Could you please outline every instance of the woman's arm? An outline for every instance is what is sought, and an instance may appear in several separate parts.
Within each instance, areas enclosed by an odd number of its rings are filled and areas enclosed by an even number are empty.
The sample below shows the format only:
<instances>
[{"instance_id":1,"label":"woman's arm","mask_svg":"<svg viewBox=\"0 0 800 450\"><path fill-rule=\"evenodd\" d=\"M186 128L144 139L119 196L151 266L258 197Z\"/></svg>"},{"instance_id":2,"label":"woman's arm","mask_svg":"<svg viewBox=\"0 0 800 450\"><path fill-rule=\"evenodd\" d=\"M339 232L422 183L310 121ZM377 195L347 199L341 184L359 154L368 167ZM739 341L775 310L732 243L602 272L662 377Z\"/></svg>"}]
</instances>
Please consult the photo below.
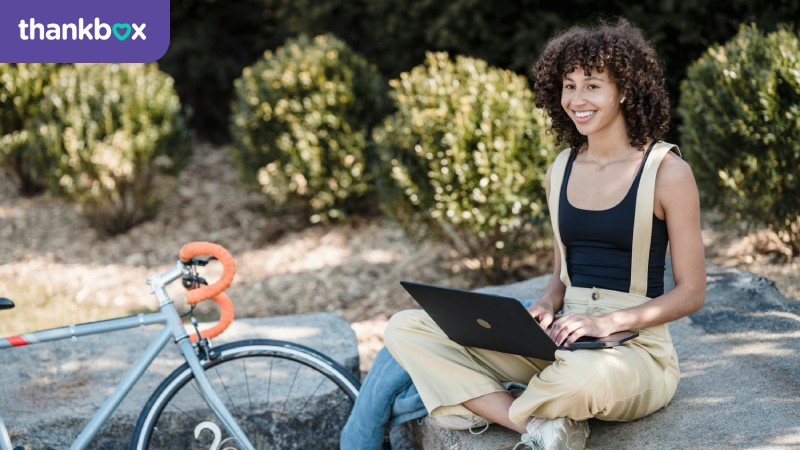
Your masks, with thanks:
<instances>
[{"instance_id":1,"label":"woman's arm","mask_svg":"<svg viewBox=\"0 0 800 450\"><path fill-rule=\"evenodd\" d=\"M558 345L573 342L583 335L602 337L618 331L643 328L673 321L699 310L704 303L706 286L705 273L704 248L701 234L699 193L690 168L684 161L673 155L668 155L660 165L657 176L654 213L666 220L670 243L670 250L675 286L671 291L640 306L608 313L594 317L578 314L567 314L553 325L550 334Z\"/></svg>"},{"instance_id":2,"label":"woman's arm","mask_svg":"<svg viewBox=\"0 0 800 450\"><path fill-rule=\"evenodd\" d=\"M562 308L566 287L560 279L561 263L560 249L555 240L553 244L554 250L554 270L549 280L543 293L537 301L532 305L528 309L533 317L537 320L542 328L547 329L554 320L555 312ZM550 199L550 182L552 166L546 171L545 183L546 199Z\"/></svg>"},{"instance_id":3,"label":"woman's arm","mask_svg":"<svg viewBox=\"0 0 800 450\"><path fill-rule=\"evenodd\" d=\"M543 293L535 303L528 308L532 316L538 321L540 326L546 330L554 322L555 313L562 308L566 287L560 279L560 251L558 245L554 244L555 266L553 273L550 278Z\"/></svg>"}]
</instances>

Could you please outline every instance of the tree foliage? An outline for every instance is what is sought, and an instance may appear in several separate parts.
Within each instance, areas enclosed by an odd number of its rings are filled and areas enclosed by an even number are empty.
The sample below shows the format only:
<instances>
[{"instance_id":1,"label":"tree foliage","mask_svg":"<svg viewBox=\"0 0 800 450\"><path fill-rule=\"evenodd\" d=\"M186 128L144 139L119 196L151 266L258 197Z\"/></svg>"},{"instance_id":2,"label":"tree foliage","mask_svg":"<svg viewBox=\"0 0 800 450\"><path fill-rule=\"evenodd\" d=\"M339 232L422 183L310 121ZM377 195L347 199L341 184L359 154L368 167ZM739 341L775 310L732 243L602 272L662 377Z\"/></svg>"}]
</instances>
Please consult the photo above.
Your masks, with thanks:
<instances>
[{"instance_id":1,"label":"tree foliage","mask_svg":"<svg viewBox=\"0 0 800 450\"><path fill-rule=\"evenodd\" d=\"M44 189L44 178L52 167L53 157L42 148L32 143L33 133L31 126L32 120L38 116L44 89L50 81L51 74L56 70L57 66L52 64L0 64L0 165L15 179L19 191L26 195L36 194Z\"/></svg>"},{"instance_id":2,"label":"tree foliage","mask_svg":"<svg viewBox=\"0 0 800 450\"><path fill-rule=\"evenodd\" d=\"M256 64L245 69L241 78L236 81L236 94L232 108L231 134L234 139L235 158L245 181L256 185L278 206L298 207L307 211L312 222L340 219L363 208L372 191L371 162L369 139L371 128L389 112L391 106L386 83L374 67L336 38L327 35L309 39L303 36L289 42L274 53L268 51Z\"/></svg>"},{"instance_id":3,"label":"tree foliage","mask_svg":"<svg viewBox=\"0 0 800 450\"><path fill-rule=\"evenodd\" d=\"M123 232L154 214L161 200L169 193L170 181L186 164L191 153L190 137L171 78L159 70L156 65L124 64L83 64L61 67L45 90L42 105L35 126L38 145L58 158L46 180L49 190L65 195L76 202L94 227L109 234Z\"/></svg>"},{"instance_id":4,"label":"tree foliage","mask_svg":"<svg viewBox=\"0 0 800 450\"><path fill-rule=\"evenodd\" d=\"M553 137L546 132L549 125L545 113L535 108L533 96L524 78L512 72L491 67L483 60L458 56L453 60L444 53L429 53L425 63L391 81L392 91L398 109L375 133L375 139L393 183L383 187L383 202L388 213L412 229L443 238L448 241L464 256L477 259L491 279L501 279L515 259L527 255L546 234L544 176L555 154Z\"/></svg>"},{"instance_id":5,"label":"tree foliage","mask_svg":"<svg viewBox=\"0 0 800 450\"><path fill-rule=\"evenodd\" d=\"M797 33L786 26L767 35L755 26L743 26L735 37L721 46L713 46L689 68L687 79L682 84L679 110L682 117L681 140L689 160L695 169L699 185L706 201L723 212L726 217L753 225L770 225L793 246L795 255L800 252L800 138L800 39Z\"/></svg>"}]
</instances>

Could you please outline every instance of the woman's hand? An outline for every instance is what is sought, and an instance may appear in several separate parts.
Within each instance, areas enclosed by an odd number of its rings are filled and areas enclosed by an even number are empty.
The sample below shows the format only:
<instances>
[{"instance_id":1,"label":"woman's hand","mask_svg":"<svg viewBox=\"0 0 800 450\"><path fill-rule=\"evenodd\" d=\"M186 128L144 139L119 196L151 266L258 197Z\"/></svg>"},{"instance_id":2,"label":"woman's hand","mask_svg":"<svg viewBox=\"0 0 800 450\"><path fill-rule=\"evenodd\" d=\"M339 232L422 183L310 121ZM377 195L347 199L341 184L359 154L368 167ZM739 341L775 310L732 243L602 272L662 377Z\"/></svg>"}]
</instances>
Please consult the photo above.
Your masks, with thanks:
<instances>
[{"instance_id":1,"label":"woman's hand","mask_svg":"<svg viewBox=\"0 0 800 450\"><path fill-rule=\"evenodd\" d=\"M553 322L555 314L554 309L550 303L541 299L540 299L527 309L533 317L537 320L542 329L546 330Z\"/></svg>"},{"instance_id":2,"label":"woman's hand","mask_svg":"<svg viewBox=\"0 0 800 450\"><path fill-rule=\"evenodd\" d=\"M574 342L582 336L604 337L614 332L611 320L601 316L591 316L583 314L577 314L569 313L556 320L548 332L550 336L559 347L565 344L569 344Z\"/></svg>"}]
</instances>

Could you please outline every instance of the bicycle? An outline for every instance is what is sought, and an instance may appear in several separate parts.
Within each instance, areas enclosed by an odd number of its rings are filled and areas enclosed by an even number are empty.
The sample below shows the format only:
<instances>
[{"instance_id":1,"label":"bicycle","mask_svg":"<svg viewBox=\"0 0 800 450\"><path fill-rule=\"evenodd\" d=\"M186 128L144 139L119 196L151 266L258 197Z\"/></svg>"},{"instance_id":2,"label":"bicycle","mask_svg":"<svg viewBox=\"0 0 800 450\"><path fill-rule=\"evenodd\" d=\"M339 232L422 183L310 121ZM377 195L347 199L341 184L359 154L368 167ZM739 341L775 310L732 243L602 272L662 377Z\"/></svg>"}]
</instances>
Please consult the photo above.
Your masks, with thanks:
<instances>
[{"instance_id":1,"label":"bicycle","mask_svg":"<svg viewBox=\"0 0 800 450\"><path fill-rule=\"evenodd\" d=\"M214 348L210 340L224 331L233 322L234 310L231 300L224 292L233 280L235 269L233 257L225 248L209 242L194 242L182 246L177 264L164 272L148 277L147 282L159 302L159 312L67 326L0 339L0 350L152 325L161 324L163 329L150 343L71 445L70 450L85 449L168 342L174 340L186 362L168 375L150 397L139 416L129 446L131 450L158 449L207 449L211 450L280 448L338 448L339 434L352 408L360 386L358 379L340 365L323 354L305 346L285 341L258 339L233 342ZM194 334L187 332L176 307L165 287L179 278L187 289L186 298L191 307L188 313ZM219 322L207 330L199 330L194 313L195 305L204 300L213 300L221 308ZM212 260L218 260L224 270L216 282L209 285L196 270ZM0 450L12 450L8 433L0 416ZM1 298L0 310L15 306L11 300Z\"/></svg>"}]
</instances>

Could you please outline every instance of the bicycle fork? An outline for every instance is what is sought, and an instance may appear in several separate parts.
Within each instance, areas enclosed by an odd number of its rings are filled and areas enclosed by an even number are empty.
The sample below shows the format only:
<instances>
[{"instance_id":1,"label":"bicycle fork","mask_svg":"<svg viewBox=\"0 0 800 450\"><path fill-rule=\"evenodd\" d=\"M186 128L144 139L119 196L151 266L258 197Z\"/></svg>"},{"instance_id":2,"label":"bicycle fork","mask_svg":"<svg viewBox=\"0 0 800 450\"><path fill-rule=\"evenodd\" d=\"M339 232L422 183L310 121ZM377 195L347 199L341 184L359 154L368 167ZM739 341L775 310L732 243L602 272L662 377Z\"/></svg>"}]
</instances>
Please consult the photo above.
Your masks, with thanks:
<instances>
[{"instance_id":1,"label":"bicycle fork","mask_svg":"<svg viewBox=\"0 0 800 450\"><path fill-rule=\"evenodd\" d=\"M182 339L178 344L188 363L200 388L200 392L206 402L214 413L220 420L225 428L241 447L250 450L255 450L255 448L230 412L225 406L211 384L204 370L200 364L193 347L187 339Z\"/></svg>"},{"instance_id":2,"label":"bicycle fork","mask_svg":"<svg viewBox=\"0 0 800 450\"><path fill-rule=\"evenodd\" d=\"M203 398L214 413L220 420L227 431L239 444L243 448L249 450L255 450L255 448L230 412L225 406L208 379L206 374L183 326L182 321L173 302L166 291L165 286L171 282L183 276L185 272L185 266L179 262L176 266L166 272L150 277L147 282L151 287L151 291L158 299L161 312L167 316L167 326L171 331L180 350L193 373L201 394Z\"/></svg>"}]
</instances>

